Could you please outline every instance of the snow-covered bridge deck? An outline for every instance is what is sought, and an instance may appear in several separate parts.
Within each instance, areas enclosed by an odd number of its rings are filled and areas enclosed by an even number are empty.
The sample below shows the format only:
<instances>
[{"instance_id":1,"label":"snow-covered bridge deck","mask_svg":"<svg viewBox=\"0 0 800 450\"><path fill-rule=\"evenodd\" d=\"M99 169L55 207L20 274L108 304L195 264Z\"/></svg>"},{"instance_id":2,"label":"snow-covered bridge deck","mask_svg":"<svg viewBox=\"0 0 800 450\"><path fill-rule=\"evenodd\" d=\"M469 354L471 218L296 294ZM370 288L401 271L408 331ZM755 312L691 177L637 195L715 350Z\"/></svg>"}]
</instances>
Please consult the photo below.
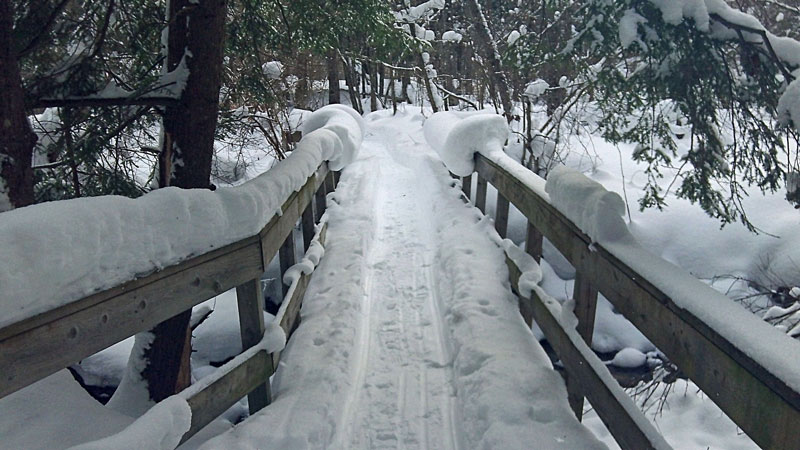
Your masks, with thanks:
<instances>
[{"instance_id":1,"label":"snow-covered bridge deck","mask_svg":"<svg viewBox=\"0 0 800 450\"><path fill-rule=\"evenodd\" d=\"M290 339L273 382L274 403L231 431L208 443L208 448L248 448L255 443L264 448L413 448L441 449L498 448L598 448L603 447L578 421L569 408L564 384L519 314L517 302L508 285L504 252L490 237L497 233L477 209L464 203L460 190L431 149L406 133L415 126L390 127L379 120L371 124L358 159L345 170L328 207L326 251L307 289L299 327Z\"/></svg>"},{"instance_id":2,"label":"snow-covered bridge deck","mask_svg":"<svg viewBox=\"0 0 800 450\"><path fill-rule=\"evenodd\" d=\"M11 276L0 272L0 294L11 302L10 315L0 319L0 396L5 396L91 354L233 287L237 292L244 353L182 393L160 404L120 433L95 446L110 447L126 444L173 448L248 394L252 417L204 444L204 448L585 448L603 447L578 421L585 394L623 448L667 448L666 443L623 392L585 342L591 332L598 289L712 397L758 444L770 448L794 448L800 412L800 347L677 268L647 253L627 232L612 195L571 172L552 174L547 184L502 153L504 119L439 115L426 124L427 142L458 150L437 154L426 142L418 115L387 118L374 113L366 125L350 119L350 113L328 109L309 118L306 138L287 161L243 187L220 192L159 192L122 205L120 216L97 220L96 206L114 207L114 199L50 205L8 215L0 225L0 246L37 269ZM110 256L122 243L95 239L78 243L92 250L60 259L19 244L34 226L42 237L40 248L58 244L60 227L42 219L69 216L72 227L110 236L120 229L137 244L132 264L120 265L127 255ZM548 238L578 270L574 309L560 306L538 286L542 235ZM259 279L278 252L285 281L291 283L275 322L260 323L263 300ZM530 221L526 252L504 238L510 202ZM528 328L534 318L567 369L566 385ZM294 264L292 229L300 222L307 252L300 264ZM173 213L202 238L186 240L184 231L154 221L172 218ZM489 184L498 190L494 221L483 214ZM441 160L463 178L465 196ZM314 237L314 226L327 202L327 212ZM345 167L335 191L333 171ZM72 265L86 269L74 274L63 269ZM365 135L360 154L354 151Z\"/></svg>"}]
</instances>

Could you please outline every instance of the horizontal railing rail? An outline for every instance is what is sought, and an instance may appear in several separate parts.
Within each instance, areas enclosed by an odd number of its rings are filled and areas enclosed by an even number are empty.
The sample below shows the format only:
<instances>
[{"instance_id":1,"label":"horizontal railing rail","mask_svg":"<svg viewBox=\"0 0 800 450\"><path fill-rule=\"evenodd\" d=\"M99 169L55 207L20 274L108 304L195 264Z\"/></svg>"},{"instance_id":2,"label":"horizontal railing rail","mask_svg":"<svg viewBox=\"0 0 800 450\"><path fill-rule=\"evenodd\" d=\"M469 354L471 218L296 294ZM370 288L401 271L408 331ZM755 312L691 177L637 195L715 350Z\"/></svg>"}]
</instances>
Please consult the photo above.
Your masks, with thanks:
<instances>
[{"instance_id":1,"label":"horizontal railing rail","mask_svg":"<svg viewBox=\"0 0 800 450\"><path fill-rule=\"evenodd\" d=\"M475 159L478 185L473 203L486 213L487 182L495 187L498 193L495 226L500 236L505 237L508 224L509 201L528 219L528 241L525 250L538 260L541 256L542 237L546 237L576 269L575 297L578 334L590 345L598 290L602 294L713 400L722 410L760 446L772 449L796 449L800 441L797 426L800 421L800 394L785 382L769 368L753 359L740 348L690 311L677 305L670 296L641 274L592 240L536 191L496 162L477 152ZM527 322L535 318L566 368L570 402L580 418L584 395L589 395L593 405L616 439L626 448L642 448L645 436L629 437L630 418L616 413L621 407L604 405L604 396L597 396L598 376L589 372L593 365L582 361L587 355L573 344L556 325L545 306L545 301L534 292L531 299L521 298L520 310ZM471 177L464 177L464 191L469 198L471 191ZM710 289L697 279L698 289ZM513 283L515 271L511 270ZM787 344L793 344L787 336Z\"/></svg>"},{"instance_id":2,"label":"horizontal railing rail","mask_svg":"<svg viewBox=\"0 0 800 450\"><path fill-rule=\"evenodd\" d=\"M271 401L268 381L277 366L280 351L270 355L263 349L253 352L247 351L262 340L265 328L263 320L264 301L261 289L261 278L270 262L278 254L282 276L296 261L293 231L300 222L306 250L315 234L314 229L325 208L325 195L335 189L337 177L323 161L301 188L286 199L280 210L258 234L204 254L198 255L148 275L64 305L0 329L0 399L139 332L147 331L157 324L228 290L236 288L244 357L236 358L202 381L202 389L188 388L184 395L192 410L191 429L183 437L184 441L247 394L251 413L265 406ZM311 275L303 274L289 292L280 325L288 338L297 322L300 305ZM322 226L317 238L324 246L326 226Z\"/></svg>"}]
</instances>

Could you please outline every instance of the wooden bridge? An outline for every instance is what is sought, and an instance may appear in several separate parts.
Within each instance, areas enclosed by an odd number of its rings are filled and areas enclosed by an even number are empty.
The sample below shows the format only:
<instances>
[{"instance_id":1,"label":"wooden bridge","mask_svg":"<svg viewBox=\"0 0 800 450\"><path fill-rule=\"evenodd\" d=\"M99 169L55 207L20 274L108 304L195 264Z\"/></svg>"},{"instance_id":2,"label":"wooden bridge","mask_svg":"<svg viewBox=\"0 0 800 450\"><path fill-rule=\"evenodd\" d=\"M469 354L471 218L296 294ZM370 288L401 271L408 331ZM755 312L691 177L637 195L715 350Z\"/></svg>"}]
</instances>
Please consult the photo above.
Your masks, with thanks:
<instances>
[{"instance_id":1,"label":"wooden bridge","mask_svg":"<svg viewBox=\"0 0 800 450\"><path fill-rule=\"evenodd\" d=\"M585 395L622 448L637 449L670 447L624 392L590 348L598 290L696 384L761 447L773 449L800 449L800 392L787 381L786 375L731 339L731 330L720 330L690 309L678 305L660 282L624 262L611 251L595 243L556 208L540 192L518 176L518 165L509 159L491 158L479 153L475 155L476 174L462 179L464 198L485 212L489 184L498 190L495 226L498 233L505 237L511 203L528 218L527 252L539 261L544 236L577 268L575 295L577 326L566 319L555 302L537 289L528 296L518 295L520 316L530 325L535 320L564 365L570 404L580 419ZM341 173L330 171L323 161L301 188L286 198L280 210L257 235L191 258L151 274L67 304L0 329L0 397L6 396L55 372L230 289L236 288L243 353L184 394L192 411L191 428L183 437L184 442L244 396L248 397L251 414L271 404L270 377L277 368L282 352L269 353L258 345L265 331L261 278L272 259L278 257L282 274L296 263L293 230L301 229L306 250L315 238L325 247L328 223L317 226L326 208L326 196L335 190ZM315 275L303 274L289 287L276 320L290 340L297 325L306 288ZM521 270L511 255L507 259L510 284L518 294ZM712 295L710 288L685 274L686 287ZM763 329L770 327L754 317L736 327ZM655 263L670 267L665 261Z\"/></svg>"}]
</instances>

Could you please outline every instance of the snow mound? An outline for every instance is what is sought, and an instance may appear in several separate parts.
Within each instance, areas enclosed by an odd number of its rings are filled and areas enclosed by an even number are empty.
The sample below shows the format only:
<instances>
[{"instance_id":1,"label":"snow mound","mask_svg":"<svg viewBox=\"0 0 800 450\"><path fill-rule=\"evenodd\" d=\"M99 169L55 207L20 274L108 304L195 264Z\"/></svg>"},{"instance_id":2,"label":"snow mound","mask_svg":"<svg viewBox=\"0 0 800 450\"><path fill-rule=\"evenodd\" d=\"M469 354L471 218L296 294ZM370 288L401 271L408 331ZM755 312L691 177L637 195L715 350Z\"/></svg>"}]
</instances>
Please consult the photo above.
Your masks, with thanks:
<instances>
[{"instance_id":1,"label":"snow mound","mask_svg":"<svg viewBox=\"0 0 800 450\"><path fill-rule=\"evenodd\" d=\"M572 221L595 242L606 242L618 240L629 235L628 229L623 218L625 211L625 205L621 197L616 193L608 191L600 184L590 179L581 173L565 166L560 166L553 169L548 176L545 189L555 207Z\"/></svg>"},{"instance_id":2,"label":"snow mound","mask_svg":"<svg viewBox=\"0 0 800 450\"><path fill-rule=\"evenodd\" d=\"M172 450L179 444L183 434L191 427L191 410L186 400L179 396L172 396L157 404L146 413L120 432L106 438L72 447L72 450L97 450L113 448L122 450L127 449L134 450L144 448L156 450Z\"/></svg>"},{"instance_id":3,"label":"snow mound","mask_svg":"<svg viewBox=\"0 0 800 450\"><path fill-rule=\"evenodd\" d=\"M545 93L551 86L544 80L540 79L536 79L527 85L525 90L524 95L529 97L536 98L540 96Z\"/></svg>"},{"instance_id":4,"label":"snow mound","mask_svg":"<svg viewBox=\"0 0 800 450\"><path fill-rule=\"evenodd\" d=\"M262 69L263 73L270 79L278 79L281 77L284 68L282 63L278 61L270 61L263 64Z\"/></svg>"},{"instance_id":5,"label":"snow mound","mask_svg":"<svg viewBox=\"0 0 800 450\"><path fill-rule=\"evenodd\" d=\"M91 294L148 274L196 255L202 254L254 235L278 212L284 200L301 187L323 161L330 160L332 169L339 170L355 157L361 142L363 125L357 113L342 106L321 109L306 119L304 137L291 154L268 171L243 185L215 190L162 188L136 199L114 196L77 199L39 204L2 213L0 220L0 305L0 328Z\"/></svg>"},{"instance_id":6,"label":"snow mound","mask_svg":"<svg viewBox=\"0 0 800 450\"><path fill-rule=\"evenodd\" d=\"M434 114L424 124L424 135L430 146L434 148L450 171L459 176L468 176L474 171L474 153L479 152L489 153L502 148L506 141L509 133L506 119L499 115L483 113L461 113L445 111Z\"/></svg>"},{"instance_id":7,"label":"snow mound","mask_svg":"<svg viewBox=\"0 0 800 450\"><path fill-rule=\"evenodd\" d=\"M647 356L637 349L628 347L621 350L615 355L610 364L622 368L636 368L645 365L647 360Z\"/></svg>"},{"instance_id":8,"label":"snow mound","mask_svg":"<svg viewBox=\"0 0 800 450\"><path fill-rule=\"evenodd\" d=\"M463 36L462 34L452 30L448 30L442 34L442 40L445 41L450 42L454 42L458 43L462 40Z\"/></svg>"}]
</instances>

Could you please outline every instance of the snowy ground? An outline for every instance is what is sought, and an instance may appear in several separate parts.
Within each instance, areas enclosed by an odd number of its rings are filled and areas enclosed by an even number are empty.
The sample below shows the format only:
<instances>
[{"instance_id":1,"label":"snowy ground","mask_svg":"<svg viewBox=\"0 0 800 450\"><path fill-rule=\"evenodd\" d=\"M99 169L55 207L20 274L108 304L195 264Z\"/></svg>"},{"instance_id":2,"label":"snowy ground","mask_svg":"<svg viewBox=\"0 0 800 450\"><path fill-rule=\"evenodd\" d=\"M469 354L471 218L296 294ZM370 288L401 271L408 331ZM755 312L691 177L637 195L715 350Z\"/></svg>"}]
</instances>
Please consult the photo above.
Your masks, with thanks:
<instances>
[{"instance_id":1,"label":"snowy ground","mask_svg":"<svg viewBox=\"0 0 800 450\"><path fill-rule=\"evenodd\" d=\"M329 211L329 246L307 294L301 327L290 342L274 382L275 404L206 444L204 448L325 448L473 448L482 446L497 448L534 448L580 448L597 444L567 410L563 385L529 331L524 328L506 283L501 251L487 238L492 226L463 204L444 169L425 143L420 127L424 119L417 109L392 119L386 111L367 116L371 126L359 160L345 170ZM798 246L788 245L799 216L778 194L749 198L757 224L776 236L750 234L735 225L722 229L697 208L674 199L666 213L632 211L631 231L653 251L704 279L724 273L758 280L781 267L764 265L764 258ZM64 371L0 401L0 448L61 448L116 432L134 420L94 402ZM756 448L692 383L680 381L673 386L659 415L652 406L648 414L676 448ZM201 378L239 351L234 291L205 303L216 312L195 331L194 378ZM628 161L629 147L619 149L593 137L593 145L567 159L568 165L583 170L608 188L626 193L633 204L641 188L641 168ZM653 346L601 298L593 345L597 351L614 352L624 349L653 354ZM77 371L91 384L111 386L118 384L132 342L125 341L83 361ZM561 300L571 297L573 271L552 248L545 247L543 288ZM195 448L208 439L227 430L247 412L244 400L182 448ZM584 423L612 449L615 444L595 414L589 413ZM510 238L524 240L524 218L512 210ZM733 287L742 296L753 291L741 281ZM792 277L797 271L776 272L782 278Z\"/></svg>"}]
</instances>

